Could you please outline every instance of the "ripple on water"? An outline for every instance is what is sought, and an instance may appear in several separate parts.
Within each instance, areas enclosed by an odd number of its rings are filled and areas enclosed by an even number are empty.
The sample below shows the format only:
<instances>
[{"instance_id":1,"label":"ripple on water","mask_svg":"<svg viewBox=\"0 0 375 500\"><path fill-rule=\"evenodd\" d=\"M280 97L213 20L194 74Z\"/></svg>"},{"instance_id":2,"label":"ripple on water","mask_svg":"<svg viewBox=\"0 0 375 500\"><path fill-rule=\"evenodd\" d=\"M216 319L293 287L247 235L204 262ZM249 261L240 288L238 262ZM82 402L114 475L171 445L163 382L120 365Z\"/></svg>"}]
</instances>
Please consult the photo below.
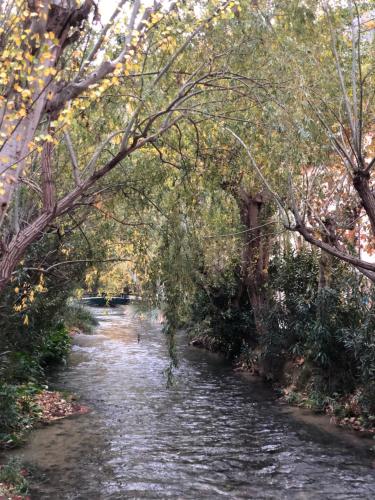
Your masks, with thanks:
<instances>
[{"instance_id":1,"label":"ripple on water","mask_svg":"<svg viewBox=\"0 0 375 500\"><path fill-rule=\"evenodd\" d=\"M233 373L228 365L217 357L187 346L182 335L178 344L180 364L174 386L167 388L165 374L169 359L159 324L137 318L131 305L105 313L98 312L100 323L94 336L76 336L69 367L58 375L56 382L60 388L78 393L84 402L93 408L92 413L76 418L67 419L33 433L30 442L22 451L25 460L34 463L41 476L34 481L32 497L36 499L93 499L154 498L197 499L286 499L363 500L375 498L375 475L370 466L370 458L361 450L311 425L307 425L282 411L273 401L272 393L263 385Z\"/></svg>"}]
</instances>

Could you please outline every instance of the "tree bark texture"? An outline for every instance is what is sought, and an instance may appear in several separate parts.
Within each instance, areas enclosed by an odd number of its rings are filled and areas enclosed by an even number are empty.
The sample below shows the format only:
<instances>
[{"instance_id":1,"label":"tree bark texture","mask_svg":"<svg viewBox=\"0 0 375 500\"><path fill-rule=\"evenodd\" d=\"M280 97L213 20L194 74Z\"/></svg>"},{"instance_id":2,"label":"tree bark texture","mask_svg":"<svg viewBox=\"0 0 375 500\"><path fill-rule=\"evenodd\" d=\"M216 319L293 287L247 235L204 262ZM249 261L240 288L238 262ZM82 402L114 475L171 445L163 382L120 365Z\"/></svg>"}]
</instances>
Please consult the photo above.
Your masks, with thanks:
<instances>
[{"instance_id":1,"label":"tree bark texture","mask_svg":"<svg viewBox=\"0 0 375 500\"><path fill-rule=\"evenodd\" d=\"M82 22L86 20L94 5L93 0L85 0L80 7L77 2L69 2L62 0L45 0L41 1L29 1L29 8L36 15L25 28L30 30L30 40L32 35L38 35L48 47L48 57L43 57L43 72L36 63L41 50L41 45L34 47L32 55L33 59L29 63L28 88L31 97L30 104L23 117L14 119L14 109L7 109L7 102L13 100L17 109L18 97L13 88L9 88L7 98L0 107L1 124L0 131L6 139L1 147L0 178L1 187L0 202L0 221L4 217L14 190L25 168L30 152L30 145L36 133L47 105L52 109L54 100L58 94L58 87L53 79L54 71L65 48L75 37L72 33L72 29L79 28ZM51 40L49 36L44 39L42 38L52 32L59 43ZM60 87L64 87L63 82L59 82Z\"/></svg>"},{"instance_id":2,"label":"tree bark texture","mask_svg":"<svg viewBox=\"0 0 375 500\"><path fill-rule=\"evenodd\" d=\"M264 314L268 301L267 296L266 285L268 278L268 272L270 249L270 239L264 227L263 217L264 209L266 208L267 200L264 193L259 193L252 195L242 188L236 190L235 197L240 213L240 219L246 231L244 234L242 251L241 268L241 277L252 308L256 329L258 334L263 334L265 330L264 319Z\"/></svg>"}]
</instances>

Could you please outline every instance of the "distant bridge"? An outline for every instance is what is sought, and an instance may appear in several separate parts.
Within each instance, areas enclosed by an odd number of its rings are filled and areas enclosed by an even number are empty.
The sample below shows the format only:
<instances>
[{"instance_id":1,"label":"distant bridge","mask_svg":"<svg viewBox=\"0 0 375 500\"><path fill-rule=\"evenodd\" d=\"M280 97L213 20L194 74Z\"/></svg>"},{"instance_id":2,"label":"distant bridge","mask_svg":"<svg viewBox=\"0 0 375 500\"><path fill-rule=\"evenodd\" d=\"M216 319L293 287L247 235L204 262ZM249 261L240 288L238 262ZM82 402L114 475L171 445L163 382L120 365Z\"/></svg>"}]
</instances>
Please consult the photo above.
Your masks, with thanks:
<instances>
[{"instance_id":1,"label":"distant bridge","mask_svg":"<svg viewBox=\"0 0 375 500\"><path fill-rule=\"evenodd\" d=\"M132 300L136 300L140 298L134 295L122 294L117 294L112 295L108 294L103 294L99 296L86 296L81 298L80 301L82 304L93 307L115 307L119 305L124 305L128 303Z\"/></svg>"}]
</instances>

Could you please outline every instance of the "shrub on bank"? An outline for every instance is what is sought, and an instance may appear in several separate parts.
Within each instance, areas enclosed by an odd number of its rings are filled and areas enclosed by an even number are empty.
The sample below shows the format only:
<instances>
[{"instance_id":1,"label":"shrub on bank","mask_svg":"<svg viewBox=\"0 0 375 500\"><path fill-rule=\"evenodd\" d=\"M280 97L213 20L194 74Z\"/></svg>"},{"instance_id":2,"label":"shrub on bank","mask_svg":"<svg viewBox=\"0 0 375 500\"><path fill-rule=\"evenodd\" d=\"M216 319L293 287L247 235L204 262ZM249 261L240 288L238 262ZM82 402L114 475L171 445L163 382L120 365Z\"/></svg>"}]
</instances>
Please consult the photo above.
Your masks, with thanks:
<instances>
[{"instance_id":1,"label":"shrub on bank","mask_svg":"<svg viewBox=\"0 0 375 500\"><path fill-rule=\"evenodd\" d=\"M264 357L273 358L276 352L284 361L298 357L302 360L299 381L300 388L307 387L309 392L322 395L323 399L335 395L340 397L361 388L361 406L367 414L375 413L375 394L374 387L375 365L375 347L374 338L375 322L374 303L375 297L373 288L364 277L340 263L333 263L330 286L319 290L318 281L318 257L313 253L300 254L292 254L273 262L270 284L273 290L274 301L268 320L267 334L262 340Z\"/></svg>"},{"instance_id":2,"label":"shrub on bank","mask_svg":"<svg viewBox=\"0 0 375 500\"><path fill-rule=\"evenodd\" d=\"M93 329L98 323L97 319L94 317L88 309L78 304L74 303L68 302L66 306L63 311L62 320L67 329L70 330L76 328L85 333L92 333Z\"/></svg>"},{"instance_id":3,"label":"shrub on bank","mask_svg":"<svg viewBox=\"0 0 375 500\"><path fill-rule=\"evenodd\" d=\"M11 447L21 443L26 432L31 429L35 422L39 420L40 410L37 404L35 404L35 395L40 391L40 387L31 383L20 385L15 385L7 383L0 383L0 446L5 447Z\"/></svg>"},{"instance_id":4,"label":"shrub on bank","mask_svg":"<svg viewBox=\"0 0 375 500\"><path fill-rule=\"evenodd\" d=\"M65 361L70 351L71 345L71 338L64 324L59 324L47 334L42 337L42 341L39 350L39 362L42 367L46 367L60 363Z\"/></svg>"},{"instance_id":5,"label":"shrub on bank","mask_svg":"<svg viewBox=\"0 0 375 500\"><path fill-rule=\"evenodd\" d=\"M2 376L2 380L12 384L21 384L30 382L35 384L44 382L46 369L54 365L64 362L70 350L71 342L71 338L67 330L64 325L59 324L47 332L39 332L35 337L35 344L27 345L25 350L7 351L0 359L0 368Z\"/></svg>"},{"instance_id":6,"label":"shrub on bank","mask_svg":"<svg viewBox=\"0 0 375 500\"><path fill-rule=\"evenodd\" d=\"M47 332L40 332L36 338L39 342L28 351L9 351L0 358L1 362L0 366L2 379L0 386L0 444L13 446L19 443L25 434L39 418L40 410L34 401L36 394L41 391L41 384L45 383L46 370L52 366L65 361L71 346L71 337L63 324L59 324Z\"/></svg>"},{"instance_id":7,"label":"shrub on bank","mask_svg":"<svg viewBox=\"0 0 375 500\"><path fill-rule=\"evenodd\" d=\"M374 340L375 322L375 290L363 276L339 262L332 261L331 275L326 287L319 286L319 254L311 251L290 252L272 260L269 272L268 289L270 300L268 309L264 313L264 333L260 336L256 335L250 306L245 297L240 303L236 302L235 271L231 277L224 276L219 286L198 290L192 309L190 332L198 345L221 351L238 361L240 365L254 370L258 369L274 382L282 386L290 386L289 397L318 410L332 409L333 414L340 413L347 417L359 412L367 422L372 423L375 412L375 344ZM356 400L356 411L353 405Z\"/></svg>"},{"instance_id":8,"label":"shrub on bank","mask_svg":"<svg viewBox=\"0 0 375 500\"><path fill-rule=\"evenodd\" d=\"M220 352L233 359L240 355L245 345L254 346L257 341L252 311L246 293L237 301L238 280L236 276L223 275L221 280L211 285L207 284L204 289L198 288L195 295L191 310L191 319L188 325L189 334L193 342L213 351Z\"/></svg>"}]
</instances>

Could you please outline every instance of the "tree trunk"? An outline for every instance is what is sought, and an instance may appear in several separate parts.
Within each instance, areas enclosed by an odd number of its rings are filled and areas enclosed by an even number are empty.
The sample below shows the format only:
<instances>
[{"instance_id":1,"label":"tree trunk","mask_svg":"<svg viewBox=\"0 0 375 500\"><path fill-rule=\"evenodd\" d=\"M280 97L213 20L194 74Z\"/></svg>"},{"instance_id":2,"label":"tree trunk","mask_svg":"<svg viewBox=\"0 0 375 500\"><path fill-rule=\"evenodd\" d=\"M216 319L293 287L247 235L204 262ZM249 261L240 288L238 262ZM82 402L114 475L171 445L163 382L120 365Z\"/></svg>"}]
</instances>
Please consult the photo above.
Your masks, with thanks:
<instances>
[{"instance_id":1,"label":"tree trunk","mask_svg":"<svg viewBox=\"0 0 375 500\"><path fill-rule=\"evenodd\" d=\"M31 244L40 239L46 228L54 218L54 212L41 214L33 223L16 235L2 254L2 258L0 262L0 293L4 288L11 279L12 273L26 252L26 251Z\"/></svg>"},{"instance_id":2,"label":"tree trunk","mask_svg":"<svg viewBox=\"0 0 375 500\"><path fill-rule=\"evenodd\" d=\"M326 252L322 251L321 254L319 264L319 290L321 291L331 287L332 279L332 271L333 261L334 257ZM328 218L324 223L326 230L322 237L323 241L331 246L335 246L337 242L336 231L334 220Z\"/></svg>"},{"instance_id":3,"label":"tree trunk","mask_svg":"<svg viewBox=\"0 0 375 500\"><path fill-rule=\"evenodd\" d=\"M72 41L71 27L79 28L80 24L87 18L94 4L92 0L85 0L80 7L77 2L66 2L62 0L46 0L38 2L29 2L29 7L35 16L30 21L25 21L24 29L29 31L28 44L20 49L24 58L30 57L28 67L28 86L23 88L23 92L29 92L29 100L22 101L19 91L15 85L7 90L8 96L0 105L0 134L6 138L0 148L1 157L0 166L0 221L4 218L11 199L13 191L25 169L31 150L35 147L32 142L35 137L47 104L58 87L52 76L57 72L56 68L63 50ZM32 45L32 36L40 38L40 47L36 44ZM15 109L8 107L8 101L14 102ZM55 41L51 40L50 32L55 34ZM21 114L15 113L15 111L23 112Z\"/></svg>"},{"instance_id":4,"label":"tree trunk","mask_svg":"<svg viewBox=\"0 0 375 500\"><path fill-rule=\"evenodd\" d=\"M357 172L353 179L353 184L362 202L362 204L370 221L373 234L375 237L375 196L370 187L370 175L363 172Z\"/></svg>"},{"instance_id":5,"label":"tree trunk","mask_svg":"<svg viewBox=\"0 0 375 500\"><path fill-rule=\"evenodd\" d=\"M265 286L268 278L268 271L270 248L270 241L268 236L262 225L262 213L264 210L266 201L264 193L259 193L253 196L241 188L237 192L236 200L240 210L240 215L241 221L246 230L244 241L242 254L241 271L242 279L246 289L253 312L256 329L258 334L263 334L265 330L264 320L264 316L268 300Z\"/></svg>"}]
</instances>

